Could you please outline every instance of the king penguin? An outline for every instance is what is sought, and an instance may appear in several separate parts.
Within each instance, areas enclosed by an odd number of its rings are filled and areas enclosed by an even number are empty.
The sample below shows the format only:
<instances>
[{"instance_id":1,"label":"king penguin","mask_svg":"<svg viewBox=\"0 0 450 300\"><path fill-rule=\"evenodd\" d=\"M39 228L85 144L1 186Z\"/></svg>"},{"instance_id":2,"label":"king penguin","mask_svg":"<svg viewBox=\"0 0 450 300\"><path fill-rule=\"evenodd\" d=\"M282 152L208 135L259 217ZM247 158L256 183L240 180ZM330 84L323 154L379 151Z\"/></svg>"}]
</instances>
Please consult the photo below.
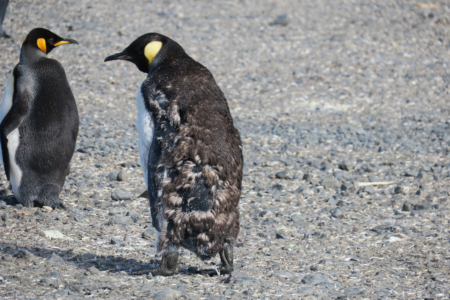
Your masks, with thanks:
<instances>
[{"instance_id":1,"label":"king penguin","mask_svg":"<svg viewBox=\"0 0 450 300\"><path fill-rule=\"evenodd\" d=\"M24 40L21 49L19 62L9 76L0 108L0 129L1 157L7 177L10 182L15 197L23 206L45 206L65 208L59 197L65 178L69 171L69 164L74 152L79 125L77 106L62 65L56 60L47 58L47 54L56 47L66 44L78 44L75 40L65 39L46 29L37 28L30 31Z\"/></svg>"},{"instance_id":2,"label":"king penguin","mask_svg":"<svg viewBox=\"0 0 450 300\"><path fill-rule=\"evenodd\" d=\"M149 194L152 222L158 233L157 253L162 255L161 264L155 269L135 274L151 273L155 275L171 276L177 272L178 250L180 246L192 251L201 259L209 259L219 253L222 265L217 271L221 274L230 274L233 270L233 244L236 240L239 232L239 216L238 205L240 200L243 171L243 160L242 147L239 133L234 124L226 99L209 70L191 58L177 42L163 35L156 33L148 33L136 39L122 52L107 57L104 61L123 60L134 63L139 70L148 75L139 88L137 97L139 145L141 164ZM209 275L217 274L216 269L201 271Z\"/></svg>"}]
</instances>

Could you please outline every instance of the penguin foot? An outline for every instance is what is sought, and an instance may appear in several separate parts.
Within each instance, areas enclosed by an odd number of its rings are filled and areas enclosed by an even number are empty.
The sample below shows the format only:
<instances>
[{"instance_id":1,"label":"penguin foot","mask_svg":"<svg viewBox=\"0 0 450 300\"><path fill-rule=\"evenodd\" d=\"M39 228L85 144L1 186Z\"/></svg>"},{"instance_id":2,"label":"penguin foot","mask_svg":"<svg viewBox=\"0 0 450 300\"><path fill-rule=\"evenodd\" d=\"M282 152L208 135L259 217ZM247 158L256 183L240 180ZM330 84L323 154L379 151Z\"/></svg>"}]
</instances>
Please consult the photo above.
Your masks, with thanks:
<instances>
[{"instance_id":1,"label":"penguin foot","mask_svg":"<svg viewBox=\"0 0 450 300\"><path fill-rule=\"evenodd\" d=\"M57 202L53 204L55 205L51 206L53 209L59 208L57 209L66 209L66 208L62 202L60 201Z\"/></svg>"},{"instance_id":2,"label":"penguin foot","mask_svg":"<svg viewBox=\"0 0 450 300\"><path fill-rule=\"evenodd\" d=\"M177 273L178 272L177 265L179 256L178 252L168 252L163 255L161 263L159 267L158 268L151 271L152 275L155 276L159 275L160 276L171 276Z\"/></svg>"},{"instance_id":3,"label":"penguin foot","mask_svg":"<svg viewBox=\"0 0 450 300\"><path fill-rule=\"evenodd\" d=\"M177 266L178 260L178 256L179 258L178 252L168 252L163 255L161 263L159 267L155 269L156 268L143 268L130 273L132 274L130 275L145 275L150 273L154 276L171 276L177 273L178 271Z\"/></svg>"},{"instance_id":4,"label":"penguin foot","mask_svg":"<svg viewBox=\"0 0 450 300\"><path fill-rule=\"evenodd\" d=\"M45 200L36 200L31 203L32 204L27 206L38 207L48 206L50 207L54 210L58 208L59 209L66 209L66 208L62 202L62 201L58 199L57 201Z\"/></svg>"},{"instance_id":5,"label":"penguin foot","mask_svg":"<svg viewBox=\"0 0 450 300\"><path fill-rule=\"evenodd\" d=\"M225 243L223 249L219 252L222 264L222 269L221 273L224 274L231 274L231 273L234 269L233 265L234 259L233 251L233 247L231 244Z\"/></svg>"},{"instance_id":6,"label":"penguin foot","mask_svg":"<svg viewBox=\"0 0 450 300\"><path fill-rule=\"evenodd\" d=\"M211 276L220 275L230 274L230 278L228 278L228 281L231 277L231 273L232 273L234 269L233 264L233 246L227 243L225 243L223 248L219 253L221 260L222 265L219 268L215 269L208 269L199 271L200 274L205 275Z\"/></svg>"}]
</instances>

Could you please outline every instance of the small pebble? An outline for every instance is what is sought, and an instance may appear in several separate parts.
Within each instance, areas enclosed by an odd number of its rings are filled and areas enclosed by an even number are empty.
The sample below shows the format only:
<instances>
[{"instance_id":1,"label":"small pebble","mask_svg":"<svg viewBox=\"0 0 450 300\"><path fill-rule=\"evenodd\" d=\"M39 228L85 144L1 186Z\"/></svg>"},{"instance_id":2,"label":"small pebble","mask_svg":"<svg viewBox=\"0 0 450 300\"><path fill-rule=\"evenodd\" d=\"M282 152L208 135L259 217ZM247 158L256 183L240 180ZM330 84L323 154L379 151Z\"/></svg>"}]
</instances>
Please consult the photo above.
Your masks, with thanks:
<instances>
[{"instance_id":1,"label":"small pebble","mask_svg":"<svg viewBox=\"0 0 450 300\"><path fill-rule=\"evenodd\" d=\"M410 188L406 186L397 186L396 188L395 186L394 192L395 194L408 195L410 192Z\"/></svg>"},{"instance_id":2,"label":"small pebble","mask_svg":"<svg viewBox=\"0 0 450 300\"><path fill-rule=\"evenodd\" d=\"M406 202L402 205L402 211L409 212L411 212L412 208L411 210L411 204L410 204Z\"/></svg>"},{"instance_id":3,"label":"small pebble","mask_svg":"<svg viewBox=\"0 0 450 300\"><path fill-rule=\"evenodd\" d=\"M418 177L418 172L412 171L406 171L405 173L405 177Z\"/></svg>"},{"instance_id":4,"label":"small pebble","mask_svg":"<svg viewBox=\"0 0 450 300\"><path fill-rule=\"evenodd\" d=\"M329 282L328 278L324 275L319 273L313 273L315 274L310 274L305 276L301 281L303 284L314 285L324 282Z\"/></svg>"},{"instance_id":5,"label":"small pebble","mask_svg":"<svg viewBox=\"0 0 450 300\"><path fill-rule=\"evenodd\" d=\"M122 169L117 175L117 181L127 181L129 178L129 173L124 169Z\"/></svg>"},{"instance_id":6,"label":"small pebble","mask_svg":"<svg viewBox=\"0 0 450 300\"><path fill-rule=\"evenodd\" d=\"M367 186L363 188L363 191L370 195L372 195L376 192L375 191L371 186Z\"/></svg>"},{"instance_id":7,"label":"small pebble","mask_svg":"<svg viewBox=\"0 0 450 300\"><path fill-rule=\"evenodd\" d=\"M341 209L342 208L337 207L339 208L335 208L330 211L331 215L335 218L339 218L339 219L344 217L344 215Z\"/></svg>"},{"instance_id":8,"label":"small pebble","mask_svg":"<svg viewBox=\"0 0 450 300\"><path fill-rule=\"evenodd\" d=\"M111 181L115 181L117 178L117 174L119 173L110 172L107 177L109 177L107 178Z\"/></svg>"},{"instance_id":9,"label":"small pebble","mask_svg":"<svg viewBox=\"0 0 450 300\"><path fill-rule=\"evenodd\" d=\"M287 14L281 14L283 15L279 15L275 20L270 23L269 24L269 25L274 26L278 25L279 26L287 26L289 23L289 19Z\"/></svg>"}]
</instances>

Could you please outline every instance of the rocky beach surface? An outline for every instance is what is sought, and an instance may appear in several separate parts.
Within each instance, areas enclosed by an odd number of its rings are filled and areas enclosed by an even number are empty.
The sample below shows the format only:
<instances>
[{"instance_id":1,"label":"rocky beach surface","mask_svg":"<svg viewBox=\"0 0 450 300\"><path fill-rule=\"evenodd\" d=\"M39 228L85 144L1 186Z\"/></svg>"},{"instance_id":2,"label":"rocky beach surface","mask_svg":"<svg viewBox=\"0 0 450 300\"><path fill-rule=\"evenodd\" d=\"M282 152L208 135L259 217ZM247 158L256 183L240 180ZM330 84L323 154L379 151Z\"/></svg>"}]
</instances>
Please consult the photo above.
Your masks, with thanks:
<instances>
[{"instance_id":1,"label":"rocky beach surface","mask_svg":"<svg viewBox=\"0 0 450 300\"><path fill-rule=\"evenodd\" d=\"M80 43L55 49L48 56L62 62L78 104L81 124L76 149L61 197L68 209L26 208L15 202L2 166L0 172L0 299L7 299L227 299L447 299L450 293L450 98L450 2L438 0L424 3L403 0L359 1L329 0L273 1L85 1L24 1L10 2L3 27L12 39L0 39L0 91L4 89L8 74L18 62L21 42L32 28L43 27ZM204 262L188 251L180 250L179 274L171 277L133 276L132 270L158 264L160 257L155 256L156 231L152 228L138 148L136 93L145 76L129 63L104 64L104 57L120 51L136 38L146 32L159 32L179 42L189 54L209 69L224 92L243 143L245 164L241 204L241 231L235 247L235 270L231 276L209 277L191 274L192 268L205 269L218 266L219 258Z\"/></svg>"}]
</instances>

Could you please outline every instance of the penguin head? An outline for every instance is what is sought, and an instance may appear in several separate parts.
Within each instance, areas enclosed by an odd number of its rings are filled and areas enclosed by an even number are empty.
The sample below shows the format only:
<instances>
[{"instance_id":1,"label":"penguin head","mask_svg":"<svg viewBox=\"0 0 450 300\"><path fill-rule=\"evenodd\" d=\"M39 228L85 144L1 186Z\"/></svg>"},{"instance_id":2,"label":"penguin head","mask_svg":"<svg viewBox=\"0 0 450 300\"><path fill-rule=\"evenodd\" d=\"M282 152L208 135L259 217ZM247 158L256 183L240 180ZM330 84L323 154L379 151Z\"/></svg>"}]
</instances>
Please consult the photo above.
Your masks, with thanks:
<instances>
[{"instance_id":1,"label":"penguin head","mask_svg":"<svg viewBox=\"0 0 450 300\"><path fill-rule=\"evenodd\" d=\"M135 64L140 71L147 73L158 65L163 61L169 59L174 59L185 53L180 45L166 36L156 33L149 33L141 36L134 41L126 48L122 52L109 56L105 60L105 62L115 60L122 60L129 61Z\"/></svg>"},{"instance_id":2,"label":"penguin head","mask_svg":"<svg viewBox=\"0 0 450 300\"><path fill-rule=\"evenodd\" d=\"M31 30L25 38L22 45L22 49L28 49L42 52L46 54L50 53L50 51L57 47L61 45L68 44L78 44L78 42L72 39L65 39L46 29L42 28L36 28Z\"/></svg>"}]
</instances>

